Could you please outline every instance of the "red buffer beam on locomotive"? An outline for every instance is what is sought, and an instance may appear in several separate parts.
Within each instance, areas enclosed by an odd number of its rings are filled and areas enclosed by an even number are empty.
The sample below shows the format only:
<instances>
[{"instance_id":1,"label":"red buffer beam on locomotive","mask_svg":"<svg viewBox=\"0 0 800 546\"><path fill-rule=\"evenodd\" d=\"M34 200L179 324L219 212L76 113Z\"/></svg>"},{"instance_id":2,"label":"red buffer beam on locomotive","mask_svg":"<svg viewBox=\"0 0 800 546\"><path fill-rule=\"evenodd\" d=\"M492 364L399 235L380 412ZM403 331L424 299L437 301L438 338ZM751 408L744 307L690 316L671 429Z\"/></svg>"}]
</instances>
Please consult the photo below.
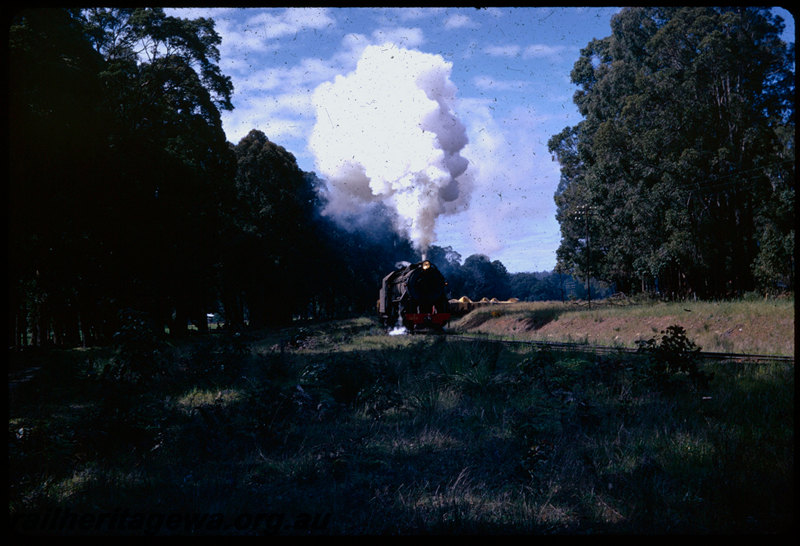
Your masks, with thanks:
<instances>
[{"instance_id":1,"label":"red buffer beam on locomotive","mask_svg":"<svg viewBox=\"0 0 800 546\"><path fill-rule=\"evenodd\" d=\"M452 317L448 310L447 282L439 270L428 259L418 263L405 265L386 275L382 281L378 304L378 312L385 327L402 325L411 332L423 330L442 330Z\"/></svg>"}]
</instances>

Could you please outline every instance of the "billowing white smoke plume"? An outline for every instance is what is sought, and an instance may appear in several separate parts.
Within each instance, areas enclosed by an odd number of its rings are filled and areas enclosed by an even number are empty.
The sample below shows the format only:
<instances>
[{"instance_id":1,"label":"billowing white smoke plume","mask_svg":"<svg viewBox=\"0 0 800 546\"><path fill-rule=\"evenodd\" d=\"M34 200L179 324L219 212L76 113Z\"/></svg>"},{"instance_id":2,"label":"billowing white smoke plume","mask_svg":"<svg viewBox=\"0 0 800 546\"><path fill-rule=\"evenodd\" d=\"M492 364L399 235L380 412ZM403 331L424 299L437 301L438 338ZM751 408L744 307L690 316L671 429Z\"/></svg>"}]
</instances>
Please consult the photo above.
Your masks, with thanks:
<instances>
[{"instance_id":1,"label":"billowing white smoke plume","mask_svg":"<svg viewBox=\"0 0 800 546\"><path fill-rule=\"evenodd\" d=\"M435 224L438 216L466 209L472 184L467 168L469 162L459 154L467 143L466 129L452 111L457 89L450 79L452 65L439 56L401 48L392 44L366 47L354 72L322 84L315 90L313 98L317 119L309 144L321 177L327 180L329 204L327 212L334 215L355 213L366 204L382 201L398 214L395 220L397 229L408 236L423 255L435 238Z\"/></svg>"}]
</instances>

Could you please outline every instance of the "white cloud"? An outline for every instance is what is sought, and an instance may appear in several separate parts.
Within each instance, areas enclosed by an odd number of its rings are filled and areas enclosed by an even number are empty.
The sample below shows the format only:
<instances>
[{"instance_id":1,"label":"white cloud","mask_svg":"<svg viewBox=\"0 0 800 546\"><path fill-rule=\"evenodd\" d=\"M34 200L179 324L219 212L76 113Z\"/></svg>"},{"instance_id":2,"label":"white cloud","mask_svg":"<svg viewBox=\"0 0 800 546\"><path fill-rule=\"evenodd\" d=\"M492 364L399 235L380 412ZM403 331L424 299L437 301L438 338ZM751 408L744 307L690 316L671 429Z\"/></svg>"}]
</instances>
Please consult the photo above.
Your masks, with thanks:
<instances>
[{"instance_id":1,"label":"white cloud","mask_svg":"<svg viewBox=\"0 0 800 546\"><path fill-rule=\"evenodd\" d=\"M401 8L388 8L379 11L381 15L380 19L385 22L396 18L401 21L425 21L440 16L445 10L445 8L427 7L405 7Z\"/></svg>"},{"instance_id":2,"label":"white cloud","mask_svg":"<svg viewBox=\"0 0 800 546\"><path fill-rule=\"evenodd\" d=\"M290 8L278 13L274 10L266 11L258 11L246 20L245 26L258 36L266 40L270 40L294 35L298 33L322 29L335 26L336 20L330 16L328 8Z\"/></svg>"},{"instance_id":3,"label":"white cloud","mask_svg":"<svg viewBox=\"0 0 800 546\"><path fill-rule=\"evenodd\" d=\"M213 18L217 23L221 20L239 11L235 8L165 8L164 12L167 15L185 19L208 18Z\"/></svg>"},{"instance_id":4,"label":"white cloud","mask_svg":"<svg viewBox=\"0 0 800 546\"><path fill-rule=\"evenodd\" d=\"M216 29L222 40L222 44L220 50L224 57L232 57L241 55L245 55L249 52L267 52L277 47L277 44L271 44L261 35L247 27L243 27L228 20L224 19L217 20Z\"/></svg>"},{"instance_id":5,"label":"white cloud","mask_svg":"<svg viewBox=\"0 0 800 546\"><path fill-rule=\"evenodd\" d=\"M288 94L274 97L269 96L257 98L251 98L237 106L235 110L222 117L225 131L229 141L236 143L252 129L263 131L271 141L281 145L286 146L287 141L304 138L311 129L311 124L307 116L302 116L297 113L310 109L310 97Z\"/></svg>"},{"instance_id":6,"label":"white cloud","mask_svg":"<svg viewBox=\"0 0 800 546\"><path fill-rule=\"evenodd\" d=\"M505 91L522 89L531 85L530 80L500 80L493 78L490 76L483 75L473 78L473 84L479 89L487 91Z\"/></svg>"},{"instance_id":7,"label":"white cloud","mask_svg":"<svg viewBox=\"0 0 800 546\"><path fill-rule=\"evenodd\" d=\"M376 29L372 34L373 42L378 44L390 42L405 48L417 48L425 42L423 32L420 28L397 27L391 28Z\"/></svg>"},{"instance_id":8,"label":"white cloud","mask_svg":"<svg viewBox=\"0 0 800 546\"><path fill-rule=\"evenodd\" d=\"M519 45L495 46L489 46L485 48L485 53L491 56L496 57L513 57L519 55L521 48Z\"/></svg>"},{"instance_id":9,"label":"white cloud","mask_svg":"<svg viewBox=\"0 0 800 546\"><path fill-rule=\"evenodd\" d=\"M476 23L469 17L463 14L455 14L448 17L445 21L444 27L449 30L453 29L468 28L476 28L480 26Z\"/></svg>"},{"instance_id":10,"label":"white cloud","mask_svg":"<svg viewBox=\"0 0 800 546\"><path fill-rule=\"evenodd\" d=\"M570 52L574 49L564 46L552 46L544 44L533 44L525 48L523 54L524 58L541 58L560 57L566 52Z\"/></svg>"}]
</instances>

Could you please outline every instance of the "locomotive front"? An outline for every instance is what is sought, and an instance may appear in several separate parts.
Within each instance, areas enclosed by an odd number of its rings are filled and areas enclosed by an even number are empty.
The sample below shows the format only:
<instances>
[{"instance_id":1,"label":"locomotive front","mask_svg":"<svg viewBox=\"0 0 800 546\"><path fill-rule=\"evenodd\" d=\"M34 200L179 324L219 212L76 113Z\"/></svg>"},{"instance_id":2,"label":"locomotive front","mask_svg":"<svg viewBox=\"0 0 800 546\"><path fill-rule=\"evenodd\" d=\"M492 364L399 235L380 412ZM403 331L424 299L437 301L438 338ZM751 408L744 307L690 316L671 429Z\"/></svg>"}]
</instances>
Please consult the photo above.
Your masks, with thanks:
<instances>
[{"instance_id":1,"label":"locomotive front","mask_svg":"<svg viewBox=\"0 0 800 546\"><path fill-rule=\"evenodd\" d=\"M441 330L451 317L448 311L447 283L439 270L428 259L421 262L407 265L396 270L384 277L381 287L378 311L385 326L402 325L412 332L424 329L434 329Z\"/></svg>"}]
</instances>

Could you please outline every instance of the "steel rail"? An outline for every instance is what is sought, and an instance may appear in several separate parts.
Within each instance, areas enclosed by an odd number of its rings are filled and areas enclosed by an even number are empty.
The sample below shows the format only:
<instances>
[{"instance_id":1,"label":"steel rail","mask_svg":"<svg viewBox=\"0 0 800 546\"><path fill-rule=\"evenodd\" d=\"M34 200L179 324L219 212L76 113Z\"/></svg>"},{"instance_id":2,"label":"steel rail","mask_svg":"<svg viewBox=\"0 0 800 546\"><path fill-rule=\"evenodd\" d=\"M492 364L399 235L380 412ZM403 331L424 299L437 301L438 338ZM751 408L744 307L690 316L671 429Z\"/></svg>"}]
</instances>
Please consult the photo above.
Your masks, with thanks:
<instances>
[{"instance_id":1,"label":"steel rail","mask_svg":"<svg viewBox=\"0 0 800 546\"><path fill-rule=\"evenodd\" d=\"M471 341L494 342L506 344L513 344L526 345L544 349L607 354L643 354L639 349L624 347L619 347L563 342L557 342L530 340L516 340L465 335L456 333L446 333L447 337L460 340ZM711 360L741 362L782 362L794 364L794 356L714 352L707 352L701 351L696 354L700 359Z\"/></svg>"}]
</instances>

